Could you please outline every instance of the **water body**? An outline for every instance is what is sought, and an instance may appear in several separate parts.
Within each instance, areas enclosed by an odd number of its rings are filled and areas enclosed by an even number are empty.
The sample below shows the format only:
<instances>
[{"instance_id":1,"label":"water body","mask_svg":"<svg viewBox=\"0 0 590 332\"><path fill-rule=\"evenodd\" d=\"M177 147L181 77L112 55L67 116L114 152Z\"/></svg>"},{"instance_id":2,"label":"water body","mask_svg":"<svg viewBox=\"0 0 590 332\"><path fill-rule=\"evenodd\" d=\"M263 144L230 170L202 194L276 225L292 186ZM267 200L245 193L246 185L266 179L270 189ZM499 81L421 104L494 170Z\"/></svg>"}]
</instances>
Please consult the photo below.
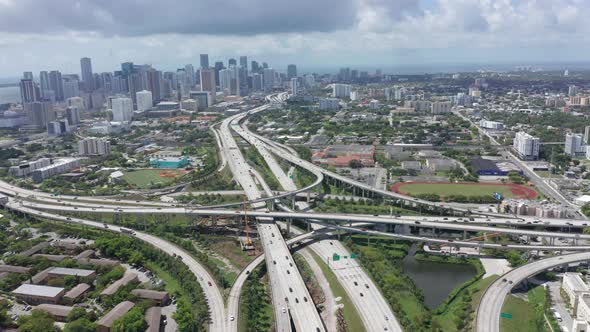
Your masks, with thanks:
<instances>
[{"instance_id":1,"label":"water body","mask_svg":"<svg viewBox=\"0 0 590 332\"><path fill-rule=\"evenodd\" d=\"M0 87L0 104L11 103L17 103L21 101L20 90L18 86L13 86L15 87Z\"/></svg>"},{"instance_id":2,"label":"water body","mask_svg":"<svg viewBox=\"0 0 590 332\"><path fill-rule=\"evenodd\" d=\"M404 271L414 282L418 288L422 290L424 297L424 303L426 307L432 310L442 304L452 290L470 279L476 275L476 270L472 265L466 264L456 264L422 261L417 261L414 256L417 249L413 244L407 256L403 259L402 264Z\"/></svg>"}]
</instances>

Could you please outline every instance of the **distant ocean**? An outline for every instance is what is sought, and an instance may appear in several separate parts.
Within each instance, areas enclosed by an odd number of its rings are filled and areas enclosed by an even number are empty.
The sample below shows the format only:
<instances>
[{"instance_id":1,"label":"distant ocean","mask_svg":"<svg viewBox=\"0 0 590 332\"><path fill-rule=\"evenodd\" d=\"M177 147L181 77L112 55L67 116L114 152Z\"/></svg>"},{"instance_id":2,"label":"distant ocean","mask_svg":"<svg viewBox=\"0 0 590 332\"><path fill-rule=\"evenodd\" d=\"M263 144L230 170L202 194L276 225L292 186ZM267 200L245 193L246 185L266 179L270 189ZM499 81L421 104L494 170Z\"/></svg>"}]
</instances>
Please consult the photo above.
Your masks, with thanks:
<instances>
[{"instance_id":1,"label":"distant ocean","mask_svg":"<svg viewBox=\"0 0 590 332\"><path fill-rule=\"evenodd\" d=\"M11 103L17 103L21 101L20 91L19 87L15 86L16 87L0 87L0 104Z\"/></svg>"}]
</instances>

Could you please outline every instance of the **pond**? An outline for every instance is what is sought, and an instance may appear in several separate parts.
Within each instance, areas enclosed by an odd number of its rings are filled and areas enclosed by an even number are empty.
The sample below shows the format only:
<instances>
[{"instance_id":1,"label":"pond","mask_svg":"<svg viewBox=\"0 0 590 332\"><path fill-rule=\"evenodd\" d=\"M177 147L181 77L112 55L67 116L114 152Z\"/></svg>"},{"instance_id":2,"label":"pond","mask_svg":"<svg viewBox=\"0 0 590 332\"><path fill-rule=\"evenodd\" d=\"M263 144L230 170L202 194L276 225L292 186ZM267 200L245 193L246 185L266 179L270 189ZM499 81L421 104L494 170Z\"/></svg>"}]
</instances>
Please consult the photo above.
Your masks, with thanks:
<instances>
[{"instance_id":1,"label":"pond","mask_svg":"<svg viewBox=\"0 0 590 332\"><path fill-rule=\"evenodd\" d=\"M442 304L452 290L470 279L476 275L476 269L472 265L466 264L456 264L435 262L423 261L417 261L414 256L417 249L415 243L411 248L407 256L403 259L402 264L404 271L414 282L419 289L421 289L424 296L424 303L426 307L432 310Z\"/></svg>"}]
</instances>

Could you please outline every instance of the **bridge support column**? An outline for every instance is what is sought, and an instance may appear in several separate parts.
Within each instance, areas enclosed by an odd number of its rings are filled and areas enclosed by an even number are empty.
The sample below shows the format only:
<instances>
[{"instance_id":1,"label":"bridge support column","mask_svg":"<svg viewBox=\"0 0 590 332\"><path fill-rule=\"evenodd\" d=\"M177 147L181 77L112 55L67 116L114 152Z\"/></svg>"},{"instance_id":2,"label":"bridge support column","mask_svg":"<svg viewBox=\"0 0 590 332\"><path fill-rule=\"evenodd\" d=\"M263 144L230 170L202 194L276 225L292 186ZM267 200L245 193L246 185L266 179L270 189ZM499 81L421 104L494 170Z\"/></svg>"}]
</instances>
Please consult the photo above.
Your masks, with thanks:
<instances>
[{"instance_id":1,"label":"bridge support column","mask_svg":"<svg viewBox=\"0 0 590 332\"><path fill-rule=\"evenodd\" d=\"M310 202L310 198L311 194L310 191L308 191L306 197L306 202L308 203Z\"/></svg>"},{"instance_id":2,"label":"bridge support column","mask_svg":"<svg viewBox=\"0 0 590 332\"><path fill-rule=\"evenodd\" d=\"M466 240L467 238L467 232L465 229L463 232L463 240Z\"/></svg>"},{"instance_id":3,"label":"bridge support column","mask_svg":"<svg viewBox=\"0 0 590 332\"><path fill-rule=\"evenodd\" d=\"M289 218L287 220L287 235L291 234L290 233L290 229L292 221L292 220L293 219Z\"/></svg>"},{"instance_id":4,"label":"bridge support column","mask_svg":"<svg viewBox=\"0 0 590 332\"><path fill-rule=\"evenodd\" d=\"M296 211L295 210L295 196L294 194L291 198L291 206L292 210Z\"/></svg>"}]
</instances>

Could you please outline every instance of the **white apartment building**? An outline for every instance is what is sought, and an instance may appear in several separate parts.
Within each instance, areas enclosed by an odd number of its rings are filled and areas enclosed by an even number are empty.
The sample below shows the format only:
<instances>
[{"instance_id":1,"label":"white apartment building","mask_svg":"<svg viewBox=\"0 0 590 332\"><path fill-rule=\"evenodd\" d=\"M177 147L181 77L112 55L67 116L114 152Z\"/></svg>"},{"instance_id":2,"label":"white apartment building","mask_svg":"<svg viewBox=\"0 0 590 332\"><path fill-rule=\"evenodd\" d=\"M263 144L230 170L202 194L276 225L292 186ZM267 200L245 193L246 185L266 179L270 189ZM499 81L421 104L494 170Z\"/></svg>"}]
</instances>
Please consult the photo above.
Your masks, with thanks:
<instances>
[{"instance_id":1,"label":"white apartment building","mask_svg":"<svg viewBox=\"0 0 590 332\"><path fill-rule=\"evenodd\" d=\"M39 168L32 172L32 178L35 183L40 183L45 179L55 175L64 173L72 169L79 167L80 163L78 159L72 158L65 158L56 160L51 164L45 167Z\"/></svg>"},{"instance_id":2,"label":"white apartment building","mask_svg":"<svg viewBox=\"0 0 590 332\"><path fill-rule=\"evenodd\" d=\"M113 121L118 122L127 122L132 120L133 110L133 102L130 98L124 97L112 98L112 105Z\"/></svg>"},{"instance_id":3,"label":"white apartment building","mask_svg":"<svg viewBox=\"0 0 590 332\"><path fill-rule=\"evenodd\" d=\"M335 83L334 85L333 83L333 93L332 93L334 98L349 98L350 96L351 90L351 86L352 85Z\"/></svg>"},{"instance_id":4,"label":"white apartment building","mask_svg":"<svg viewBox=\"0 0 590 332\"><path fill-rule=\"evenodd\" d=\"M137 106L137 110L141 112L144 112L149 110L153 108L153 102L152 91L143 90L136 93Z\"/></svg>"},{"instance_id":5,"label":"white apartment building","mask_svg":"<svg viewBox=\"0 0 590 332\"><path fill-rule=\"evenodd\" d=\"M583 144L583 134L567 133L565 137L565 145L564 152L570 156L575 157L576 155L585 154L586 150L585 146Z\"/></svg>"},{"instance_id":6,"label":"white apartment building","mask_svg":"<svg viewBox=\"0 0 590 332\"><path fill-rule=\"evenodd\" d=\"M45 167L51 164L51 160L48 158L41 158L37 160L29 162L24 162L19 165L9 167L9 172L10 176L17 177L25 177L31 174L34 170Z\"/></svg>"},{"instance_id":7,"label":"white apartment building","mask_svg":"<svg viewBox=\"0 0 590 332\"><path fill-rule=\"evenodd\" d=\"M105 139L101 138L92 137L88 137L83 139L78 142L78 151L79 155L86 156L92 156L96 155L101 156L110 155L111 151L111 146L109 141Z\"/></svg>"},{"instance_id":8,"label":"white apartment building","mask_svg":"<svg viewBox=\"0 0 590 332\"><path fill-rule=\"evenodd\" d=\"M320 99L319 106L320 110L337 110L339 107L339 99L335 98L322 98L324 99Z\"/></svg>"},{"instance_id":9,"label":"white apartment building","mask_svg":"<svg viewBox=\"0 0 590 332\"><path fill-rule=\"evenodd\" d=\"M520 158L524 160L537 160L539 156L540 139L529 134L524 132L517 132L513 142L513 148Z\"/></svg>"},{"instance_id":10,"label":"white apartment building","mask_svg":"<svg viewBox=\"0 0 590 332\"><path fill-rule=\"evenodd\" d=\"M503 130L504 128L504 124L501 122L485 120L486 119L482 119L481 121L480 119L479 125L481 128L497 130Z\"/></svg>"}]
</instances>

